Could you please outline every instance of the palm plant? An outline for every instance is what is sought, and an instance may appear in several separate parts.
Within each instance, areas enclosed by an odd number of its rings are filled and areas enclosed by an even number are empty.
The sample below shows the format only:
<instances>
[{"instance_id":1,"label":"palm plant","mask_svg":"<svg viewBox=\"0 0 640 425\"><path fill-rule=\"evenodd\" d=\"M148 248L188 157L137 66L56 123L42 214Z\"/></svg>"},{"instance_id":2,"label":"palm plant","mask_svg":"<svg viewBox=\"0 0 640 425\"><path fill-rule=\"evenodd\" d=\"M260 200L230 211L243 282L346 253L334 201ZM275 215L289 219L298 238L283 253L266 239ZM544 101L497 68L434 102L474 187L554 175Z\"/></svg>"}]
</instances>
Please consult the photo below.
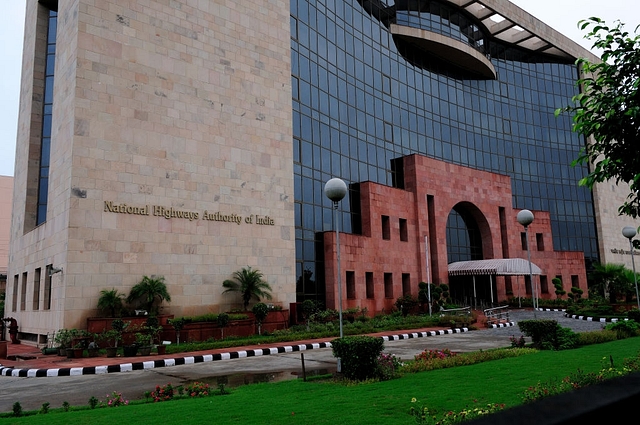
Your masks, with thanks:
<instances>
[{"instance_id":1,"label":"palm plant","mask_svg":"<svg viewBox=\"0 0 640 425\"><path fill-rule=\"evenodd\" d=\"M142 280L132 288L126 302L131 303L138 302L145 307L146 311L152 314L157 313L157 307L154 308L154 303L158 300L160 304L165 300L169 302L171 301L171 297L168 292L164 277L162 276L150 276L152 277L144 276Z\"/></svg>"},{"instance_id":2,"label":"palm plant","mask_svg":"<svg viewBox=\"0 0 640 425\"><path fill-rule=\"evenodd\" d=\"M115 288L110 290L104 289L100 291L100 296L98 302L98 308L105 312L110 312L112 317L116 317L116 313L120 311L122 308L125 295L121 293Z\"/></svg>"},{"instance_id":3,"label":"palm plant","mask_svg":"<svg viewBox=\"0 0 640 425\"><path fill-rule=\"evenodd\" d=\"M612 304L616 302L617 296L618 294L625 293L627 284L624 274L625 267L621 264L614 264L610 263L606 264L602 264L596 263L593 270L590 275L590 278L594 281L593 287L599 290L604 296L608 295Z\"/></svg>"},{"instance_id":4,"label":"palm plant","mask_svg":"<svg viewBox=\"0 0 640 425\"><path fill-rule=\"evenodd\" d=\"M233 273L235 280L225 280L223 283L223 287L227 289L222 293L233 292L239 292L242 297L244 310L247 310L248 304L253 297L259 301L262 297L269 300L273 298L270 293L271 289L270 285L265 281L263 279L263 274L258 270L248 266Z\"/></svg>"},{"instance_id":5,"label":"palm plant","mask_svg":"<svg viewBox=\"0 0 640 425\"><path fill-rule=\"evenodd\" d=\"M633 301L633 297L636 295L635 288L635 284L636 280L640 282L640 276L638 273L634 273L634 271L630 269L625 268L623 273L625 282L627 282L625 293L626 302L630 303Z\"/></svg>"}]
</instances>

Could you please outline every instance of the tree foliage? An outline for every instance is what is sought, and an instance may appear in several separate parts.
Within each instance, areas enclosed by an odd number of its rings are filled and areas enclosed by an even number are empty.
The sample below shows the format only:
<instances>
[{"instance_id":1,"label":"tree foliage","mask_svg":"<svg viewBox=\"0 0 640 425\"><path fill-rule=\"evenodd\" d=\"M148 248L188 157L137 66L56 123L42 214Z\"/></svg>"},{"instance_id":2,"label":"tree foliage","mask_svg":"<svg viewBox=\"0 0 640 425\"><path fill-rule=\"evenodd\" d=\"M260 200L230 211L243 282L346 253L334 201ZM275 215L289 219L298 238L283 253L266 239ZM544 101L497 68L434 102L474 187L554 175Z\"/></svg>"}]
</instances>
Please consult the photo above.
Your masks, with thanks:
<instances>
[{"instance_id":1,"label":"tree foliage","mask_svg":"<svg viewBox=\"0 0 640 425\"><path fill-rule=\"evenodd\" d=\"M235 292L239 292L242 297L244 310L246 310L251 299L254 298L259 301L262 297L269 300L273 298L270 293L271 289L270 285L265 281L263 279L263 274L258 270L249 266L233 273L235 280L225 280L223 283L223 287L227 289L222 293Z\"/></svg>"},{"instance_id":2,"label":"tree foliage","mask_svg":"<svg viewBox=\"0 0 640 425\"><path fill-rule=\"evenodd\" d=\"M584 37L594 41L593 48L602 50L601 62L593 63L583 57L576 62L582 69L582 77L578 81L582 88L582 92L573 98L574 104L556 111L556 115L565 112L573 113L573 130L587 137L592 136L592 142L585 146L573 164L593 163L592 170L579 184L591 188L597 183L613 179L618 183L622 182L630 184L630 193L623 205L619 207L619 213L636 218L640 215L640 156L637 149L640 136L640 35L630 35L624 28L624 24L619 21L610 26L600 19L594 17L579 22L581 29L589 31Z\"/></svg>"}]
</instances>

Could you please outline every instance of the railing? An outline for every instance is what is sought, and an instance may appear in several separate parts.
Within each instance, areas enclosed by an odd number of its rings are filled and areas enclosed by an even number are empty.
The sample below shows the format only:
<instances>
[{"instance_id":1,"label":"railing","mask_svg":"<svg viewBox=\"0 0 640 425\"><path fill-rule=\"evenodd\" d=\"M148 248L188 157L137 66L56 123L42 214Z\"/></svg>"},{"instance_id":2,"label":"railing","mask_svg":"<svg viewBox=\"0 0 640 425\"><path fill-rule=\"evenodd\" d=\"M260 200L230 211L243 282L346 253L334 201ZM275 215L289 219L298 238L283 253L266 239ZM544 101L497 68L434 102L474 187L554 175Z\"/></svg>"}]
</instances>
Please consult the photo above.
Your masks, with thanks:
<instances>
[{"instance_id":1,"label":"railing","mask_svg":"<svg viewBox=\"0 0 640 425\"><path fill-rule=\"evenodd\" d=\"M452 329L459 328L464 328L470 326L472 318L471 311L471 307L461 307L463 308L443 309L439 311L441 317L446 317L450 322Z\"/></svg>"},{"instance_id":2,"label":"railing","mask_svg":"<svg viewBox=\"0 0 640 425\"><path fill-rule=\"evenodd\" d=\"M447 315L462 316L471 316L471 307L461 307L463 308L443 309L439 311L441 316Z\"/></svg>"},{"instance_id":3,"label":"railing","mask_svg":"<svg viewBox=\"0 0 640 425\"><path fill-rule=\"evenodd\" d=\"M502 322L509 321L509 305L485 309L484 310L484 314L487 319L487 324L492 325L490 324Z\"/></svg>"}]
</instances>

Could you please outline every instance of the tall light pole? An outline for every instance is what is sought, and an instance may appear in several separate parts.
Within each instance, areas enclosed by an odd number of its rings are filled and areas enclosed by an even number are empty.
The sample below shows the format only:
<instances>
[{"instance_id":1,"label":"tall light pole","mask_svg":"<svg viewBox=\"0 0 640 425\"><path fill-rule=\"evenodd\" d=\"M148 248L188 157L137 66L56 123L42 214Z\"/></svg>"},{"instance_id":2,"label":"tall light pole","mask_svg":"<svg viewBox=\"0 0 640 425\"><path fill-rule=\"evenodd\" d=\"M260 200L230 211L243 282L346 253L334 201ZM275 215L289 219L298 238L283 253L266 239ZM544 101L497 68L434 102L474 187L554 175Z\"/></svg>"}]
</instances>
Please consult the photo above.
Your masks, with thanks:
<instances>
[{"instance_id":1,"label":"tall light pole","mask_svg":"<svg viewBox=\"0 0 640 425\"><path fill-rule=\"evenodd\" d=\"M529 268L530 282L532 290L533 305L534 311L534 318L537 318L536 312L537 308L537 298L536 289L533 281L532 272L531 254L530 253L528 231L528 226L533 222L534 218L533 213L529 210L525 209L520 211L517 215L517 221L525 228L526 244L527 251L528 257Z\"/></svg>"},{"instance_id":2,"label":"tall light pole","mask_svg":"<svg viewBox=\"0 0 640 425\"><path fill-rule=\"evenodd\" d=\"M630 226L627 226L622 229L623 236L629 239L633 271L636 294L636 297L638 305L638 309L640 310L640 299L638 289L638 285L634 259L634 249L633 245L632 240L636 235L636 229Z\"/></svg>"},{"instance_id":3,"label":"tall light pole","mask_svg":"<svg viewBox=\"0 0 640 425\"><path fill-rule=\"evenodd\" d=\"M344 181L338 178L331 178L325 185L324 191L326 196L333 202L334 208L334 217L336 237L337 267L338 297L339 326L341 339L343 336L342 298L341 272L340 259L339 225L338 218L338 208L339 202L343 199L347 192L347 187Z\"/></svg>"}]
</instances>

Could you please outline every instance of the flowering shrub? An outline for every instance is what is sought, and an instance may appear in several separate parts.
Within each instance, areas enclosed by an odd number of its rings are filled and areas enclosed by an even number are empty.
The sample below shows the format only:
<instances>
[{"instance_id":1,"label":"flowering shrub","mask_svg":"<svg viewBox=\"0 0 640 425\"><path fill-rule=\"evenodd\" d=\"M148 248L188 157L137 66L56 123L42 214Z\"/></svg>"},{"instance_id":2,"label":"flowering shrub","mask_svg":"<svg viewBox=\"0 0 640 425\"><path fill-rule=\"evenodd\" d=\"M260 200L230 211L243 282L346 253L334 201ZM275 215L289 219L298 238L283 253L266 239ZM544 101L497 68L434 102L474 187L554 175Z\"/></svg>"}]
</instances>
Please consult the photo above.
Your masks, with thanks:
<instances>
[{"instance_id":1,"label":"flowering shrub","mask_svg":"<svg viewBox=\"0 0 640 425\"><path fill-rule=\"evenodd\" d=\"M538 382L537 384L526 389L521 397L525 403L533 402L546 397L555 395L602 382L606 380L625 375L640 370L640 354L636 358L624 359L622 368L615 367L611 358L603 357L602 362L602 369L596 373L592 372L586 373L580 370L573 374L564 378L560 381L554 381L543 383Z\"/></svg>"},{"instance_id":2,"label":"flowering shrub","mask_svg":"<svg viewBox=\"0 0 640 425\"><path fill-rule=\"evenodd\" d=\"M116 407L125 405L129 405L129 401L123 398L122 393L121 393L114 391L112 393L107 395L105 400L102 402L102 406L105 407Z\"/></svg>"},{"instance_id":3,"label":"flowering shrub","mask_svg":"<svg viewBox=\"0 0 640 425\"><path fill-rule=\"evenodd\" d=\"M446 357L447 350L443 350L438 354L438 350L426 351L417 356L415 361L404 364L401 371L404 373L412 373L475 364L493 360L508 358L537 353L539 351L529 348L510 348L506 349L502 349L465 353L458 355L452 352L450 357ZM424 360L417 360L419 358ZM428 358L435 357L432 359Z\"/></svg>"},{"instance_id":4,"label":"flowering shrub","mask_svg":"<svg viewBox=\"0 0 640 425\"><path fill-rule=\"evenodd\" d=\"M403 363L400 360L400 359L391 354L381 353L377 360L377 375L380 380L389 380L394 378L398 376L398 372Z\"/></svg>"},{"instance_id":5,"label":"flowering shrub","mask_svg":"<svg viewBox=\"0 0 640 425\"><path fill-rule=\"evenodd\" d=\"M206 396L210 394L209 389L209 385L201 382L194 382L189 384L184 387L184 391L188 396L193 397L199 397Z\"/></svg>"},{"instance_id":6,"label":"flowering shrub","mask_svg":"<svg viewBox=\"0 0 640 425\"><path fill-rule=\"evenodd\" d=\"M166 385L161 387L162 386L157 385L154 390L151 394L151 396L154 400L154 402L158 402L172 400L174 396L174 389L170 382Z\"/></svg>"},{"instance_id":7,"label":"flowering shrub","mask_svg":"<svg viewBox=\"0 0 640 425\"><path fill-rule=\"evenodd\" d=\"M448 349L439 350L426 350L419 354L415 356L415 361L419 361L442 360L443 359L456 356L456 353L452 352Z\"/></svg>"},{"instance_id":8,"label":"flowering shrub","mask_svg":"<svg viewBox=\"0 0 640 425\"><path fill-rule=\"evenodd\" d=\"M511 336L510 338L511 346L514 348L524 348L525 346L525 340L523 335L522 335L518 338L514 337L516 336Z\"/></svg>"},{"instance_id":9,"label":"flowering shrub","mask_svg":"<svg viewBox=\"0 0 640 425\"><path fill-rule=\"evenodd\" d=\"M423 405L417 405L418 402L417 398L412 398L411 403L416 405L411 407L409 414L414 417L416 423L421 424L446 425L455 424L478 418L482 416L494 413L504 409L505 405L494 403L482 407L466 408L459 412L449 411L439 417L438 412Z\"/></svg>"}]
</instances>

